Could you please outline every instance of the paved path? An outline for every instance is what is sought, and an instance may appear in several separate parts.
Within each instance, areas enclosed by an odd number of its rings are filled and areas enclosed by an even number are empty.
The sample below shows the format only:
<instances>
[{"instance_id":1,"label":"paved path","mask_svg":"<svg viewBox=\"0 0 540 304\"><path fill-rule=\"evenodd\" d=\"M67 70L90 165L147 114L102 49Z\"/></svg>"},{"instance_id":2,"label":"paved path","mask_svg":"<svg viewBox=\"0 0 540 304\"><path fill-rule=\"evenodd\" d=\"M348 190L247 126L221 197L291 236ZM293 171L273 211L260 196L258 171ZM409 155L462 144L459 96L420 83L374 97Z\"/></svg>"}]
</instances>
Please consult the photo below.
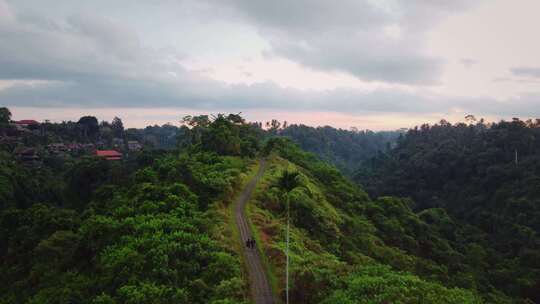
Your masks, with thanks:
<instances>
[{"instance_id":1,"label":"paved path","mask_svg":"<svg viewBox=\"0 0 540 304\"><path fill-rule=\"evenodd\" d=\"M252 298L256 304L272 304L277 303L274 298L270 284L265 272L260 254L257 249L251 249L246 247L246 240L253 237L245 212L245 207L250 197L258 182L264 173L267 165L266 160L262 159L260 162L260 166L256 175L246 186L242 192L236 203L235 210L235 216L236 224L240 233L240 239L248 269L250 284Z\"/></svg>"}]
</instances>

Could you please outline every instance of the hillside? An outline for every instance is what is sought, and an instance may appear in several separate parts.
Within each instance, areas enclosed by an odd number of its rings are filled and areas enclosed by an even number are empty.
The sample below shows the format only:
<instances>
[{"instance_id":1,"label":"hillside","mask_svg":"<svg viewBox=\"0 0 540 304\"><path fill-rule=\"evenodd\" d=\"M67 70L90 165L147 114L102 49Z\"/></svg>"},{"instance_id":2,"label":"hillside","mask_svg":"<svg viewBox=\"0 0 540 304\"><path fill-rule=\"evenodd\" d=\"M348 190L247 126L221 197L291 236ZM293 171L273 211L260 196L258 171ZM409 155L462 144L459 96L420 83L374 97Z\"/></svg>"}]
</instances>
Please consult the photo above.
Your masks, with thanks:
<instances>
[{"instance_id":1,"label":"hillside","mask_svg":"<svg viewBox=\"0 0 540 304\"><path fill-rule=\"evenodd\" d=\"M207 116L187 118L189 140L180 151L155 152L144 150L121 163L87 156L56 167L44 165L39 169L22 166L6 153L0 154L1 211L0 218L0 262L2 303L249 303L251 295L240 239L233 220L234 202L247 182L255 175L259 159L266 159L267 167L247 205L247 211L268 278L277 297L284 299L286 203L291 205L291 303L525 303L525 293L516 293L513 287L534 281L535 272L524 273L513 264L507 264L507 269L519 277L508 276L508 272L497 272L511 289L500 288L485 269L492 251L485 241L476 241L485 235L475 226L462 224L454 215L440 208L415 209L413 200L386 196L373 199L362 189L346 178L334 167L282 137L265 140L259 129L236 115L219 115L211 120ZM534 251L530 250L519 262L534 268Z\"/></svg>"},{"instance_id":2,"label":"hillside","mask_svg":"<svg viewBox=\"0 0 540 304\"><path fill-rule=\"evenodd\" d=\"M463 124L452 125L446 122L431 126L425 125L410 131L398 141L396 148L369 161L356 177L373 196L394 195L411 198L414 202L413 209L428 221L445 222L445 234L457 248L461 248L452 259L453 268L465 270L470 277L479 278L484 282L478 288L494 288L514 297L528 297L540 302L540 239L538 235L540 231L540 130L538 122L515 120L491 124L478 123L469 125Z\"/></svg>"},{"instance_id":3,"label":"hillside","mask_svg":"<svg viewBox=\"0 0 540 304\"><path fill-rule=\"evenodd\" d=\"M302 149L315 154L339 168L346 175L350 176L360 167L361 163L377 155L377 153L383 152L393 145L401 133L400 131L383 131L375 132L368 130L351 130L337 129L329 126L321 127L313 127L293 124L276 131L277 134L290 138L299 145Z\"/></svg>"},{"instance_id":4,"label":"hillside","mask_svg":"<svg viewBox=\"0 0 540 304\"><path fill-rule=\"evenodd\" d=\"M474 291L455 288L455 284L450 280L445 266L414 255L414 251L407 252L405 244L411 247L417 246L415 239L421 239L428 243L441 242L435 228L419 219L408 207L405 200L388 197L372 201L366 193L347 180L333 167L319 160L313 155L303 151L289 141L277 138L269 143L277 151L270 159L270 164L250 211L253 224L259 233L260 241L268 259L268 267L275 281L275 288L279 294L283 294L284 265L285 231L285 201L290 201L292 222L291 241L291 276L292 280L291 301L301 303L380 303L394 302L417 303L422 300L428 303L482 303L481 299ZM280 185L284 172L298 172L294 188L287 192Z\"/></svg>"},{"instance_id":5,"label":"hillside","mask_svg":"<svg viewBox=\"0 0 540 304\"><path fill-rule=\"evenodd\" d=\"M0 181L2 185L0 225L0 285L1 303L242 303L248 295L229 213L227 209L250 169L252 159L240 157L239 153L249 153L249 144L240 144L238 134L230 134L225 145L206 147L192 146L181 153L175 152L163 153L143 152L128 161L110 161L94 157L84 157L59 168L36 167L24 167L6 153L1 154ZM232 122L222 117L201 133L194 127L194 136L202 136L201 145L214 142L211 138L222 130L237 132L244 130L243 126L234 127Z\"/></svg>"}]
</instances>

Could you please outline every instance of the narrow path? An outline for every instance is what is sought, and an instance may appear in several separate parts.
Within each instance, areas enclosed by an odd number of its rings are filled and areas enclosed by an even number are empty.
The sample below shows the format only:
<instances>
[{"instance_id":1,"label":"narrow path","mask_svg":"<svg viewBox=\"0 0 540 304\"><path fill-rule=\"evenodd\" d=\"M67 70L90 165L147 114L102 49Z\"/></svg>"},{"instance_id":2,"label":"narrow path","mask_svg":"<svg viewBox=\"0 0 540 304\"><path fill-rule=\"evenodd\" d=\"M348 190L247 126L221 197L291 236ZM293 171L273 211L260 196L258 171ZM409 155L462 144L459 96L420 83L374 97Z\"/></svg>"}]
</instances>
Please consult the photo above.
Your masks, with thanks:
<instances>
[{"instance_id":1,"label":"narrow path","mask_svg":"<svg viewBox=\"0 0 540 304\"><path fill-rule=\"evenodd\" d=\"M267 165L266 160L262 159L260 162L260 166L256 175L246 186L242 192L236 203L235 210L235 216L236 224L240 233L240 239L244 253L246 264L248 270L252 297L256 304L272 304L277 303L274 298L268 278L265 272L260 254L257 249L250 249L245 246L247 239L252 237L252 233L245 212L245 207L250 197L258 182L264 173Z\"/></svg>"}]
</instances>

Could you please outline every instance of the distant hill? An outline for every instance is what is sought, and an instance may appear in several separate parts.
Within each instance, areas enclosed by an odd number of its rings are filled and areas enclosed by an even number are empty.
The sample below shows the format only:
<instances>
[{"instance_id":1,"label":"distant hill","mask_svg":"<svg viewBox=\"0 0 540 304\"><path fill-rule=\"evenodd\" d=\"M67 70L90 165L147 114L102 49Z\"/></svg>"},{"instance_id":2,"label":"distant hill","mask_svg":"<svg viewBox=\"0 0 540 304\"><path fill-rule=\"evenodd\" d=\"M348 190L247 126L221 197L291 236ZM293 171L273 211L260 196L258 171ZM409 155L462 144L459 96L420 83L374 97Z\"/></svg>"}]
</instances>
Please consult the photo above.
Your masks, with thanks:
<instances>
[{"instance_id":1,"label":"distant hill","mask_svg":"<svg viewBox=\"0 0 540 304\"><path fill-rule=\"evenodd\" d=\"M290 125L279 131L279 135L288 137L298 144L305 150L314 153L323 159L329 161L347 175L352 175L359 167L362 162L375 156L380 152L384 152L395 143L402 131L383 131L375 132L368 130L351 130L337 129L329 126L321 127L311 127L304 125L298 125Z\"/></svg>"},{"instance_id":2,"label":"distant hill","mask_svg":"<svg viewBox=\"0 0 540 304\"><path fill-rule=\"evenodd\" d=\"M448 225L446 232L450 240L462 248L457 252L457 259L477 259L476 266L470 265L472 276L485 280L482 286L504 291L513 296L528 296L540 302L540 188L540 122L514 120L490 124L460 124L452 125L444 121L432 126L426 125L410 130L406 135L399 139L395 148L368 161L362 169L357 172L356 178L372 196L393 195L412 198L414 202L413 209L427 222L442 222L440 214L444 214L444 221L448 221L448 216L455 223L461 223L457 230Z\"/></svg>"}]
</instances>

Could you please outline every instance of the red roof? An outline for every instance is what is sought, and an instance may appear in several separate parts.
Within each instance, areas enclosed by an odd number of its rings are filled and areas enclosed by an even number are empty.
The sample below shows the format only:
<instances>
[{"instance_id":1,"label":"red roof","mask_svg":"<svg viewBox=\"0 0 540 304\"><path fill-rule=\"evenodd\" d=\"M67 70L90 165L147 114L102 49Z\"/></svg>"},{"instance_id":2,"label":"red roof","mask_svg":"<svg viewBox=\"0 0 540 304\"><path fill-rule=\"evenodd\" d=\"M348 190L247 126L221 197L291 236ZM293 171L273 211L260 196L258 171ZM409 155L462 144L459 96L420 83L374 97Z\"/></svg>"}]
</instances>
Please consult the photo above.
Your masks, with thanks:
<instances>
[{"instance_id":1,"label":"red roof","mask_svg":"<svg viewBox=\"0 0 540 304\"><path fill-rule=\"evenodd\" d=\"M106 157L122 157L122 153L119 152L114 150L96 150L96 154L97 156Z\"/></svg>"},{"instance_id":2,"label":"red roof","mask_svg":"<svg viewBox=\"0 0 540 304\"><path fill-rule=\"evenodd\" d=\"M20 124L31 125L39 124L39 122L35 120L21 120L19 121L15 121L16 124Z\"/></svg>"}]
</instances>

